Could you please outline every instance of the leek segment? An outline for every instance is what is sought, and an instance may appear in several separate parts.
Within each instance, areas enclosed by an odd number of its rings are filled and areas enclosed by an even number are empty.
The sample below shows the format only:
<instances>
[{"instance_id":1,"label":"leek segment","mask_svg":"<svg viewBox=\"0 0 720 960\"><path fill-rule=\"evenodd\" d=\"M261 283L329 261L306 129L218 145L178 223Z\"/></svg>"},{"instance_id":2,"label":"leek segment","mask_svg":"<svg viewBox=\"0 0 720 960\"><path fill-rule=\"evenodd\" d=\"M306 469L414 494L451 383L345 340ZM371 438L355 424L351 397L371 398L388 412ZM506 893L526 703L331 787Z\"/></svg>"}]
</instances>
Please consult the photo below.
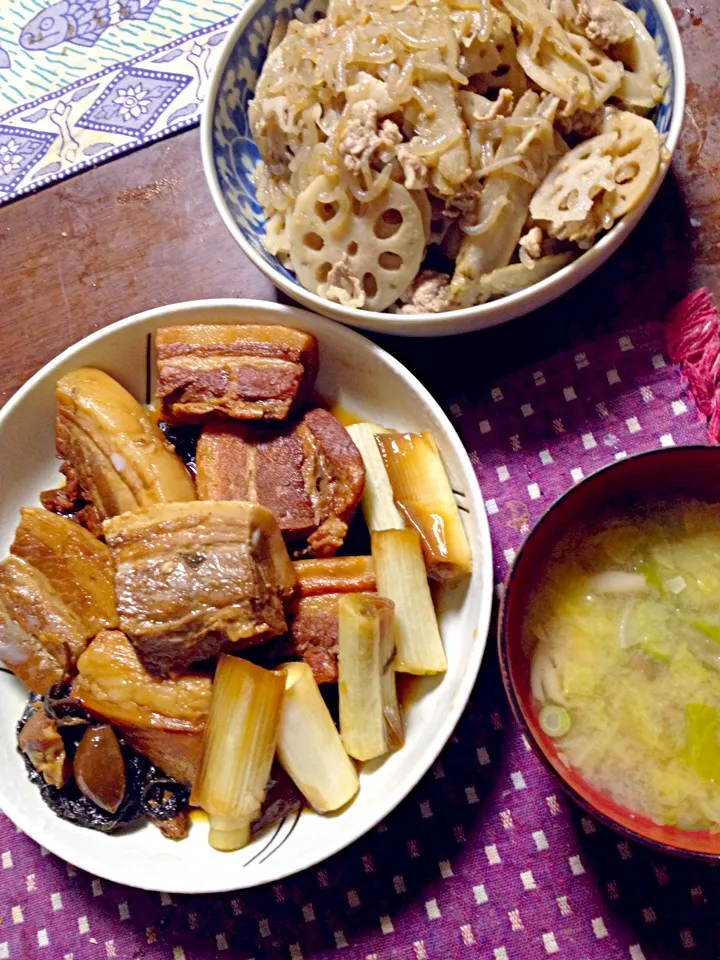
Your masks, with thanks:
<instances>
[{"instance_id":1,"label":"leek segment","mask_svg":"<svg viewBox=\"0 0 720 960\"><path fill-rule=\"evenodd\" d=\"M347 594L339 598L338 656L340 732L345 749L350 756L362 761L374 759L402 746L404 742L404 730L398 705L395 680L394 607L393 602L385 598L367 594Z\"/></svg>"},{"instance_id":2,"label":"leek segment","mask_svg":"<svg viewBox=\"0 0 720 960\"><path fill-rule=\"evenodd\" d=\"M280 763L311 806L321 814L339 809L352 799L357 792L359 783L355 767L345 751L341 739L309 666L300 662L291 662L283 666L286 675L285 688L280 718L277 746L277 754Z\"/></svg>"},{"instance_id":3,"label":"leek segment","mask_svg":"<svg viewBox=\"0 0 720 960\"><path fill-rule=\"evenodd\" d=\"M408 433L378 433L375 438L393 491L396 508L407 522L416 529L421 539L429 576L440 581L455 581L470 573L472 562L471 552L452 489L435 441L430 432L424 431L420 435Z\"/></svg>"},{"instance_id":4,"label":"leek segment","mask_svg":"<svg viewBox=\"0 0 720 960\"><path fill-rule=\"evenodd\" d=\"M355 423L346 428L362 457L366 473L365 485L361 504L364 517L369 530L402 529L406 525L396 506L393 491L376 440L376 435L383 432L382 428L369 423Z\"/></svg>"},{"instance_id":5,"label":"leek segment","mask_svg":"<svg viewBox=\"0 0 720 960\"><path fill-rule=\"evenodd\" d=\"M395 638L396 648L395 669L399 672L419 675L438 674L447 671L447 664L429 587L420 538L415 529L378 531L371 533L372 554L375 565L378 594L393 601L395 609Z\"/></svg>"},{"instance_id":6,"label":"leek segment","mask_svg":"<svg viewBox=\"0 0 720 960\"><path fill-rule=\"evenodd\" d=\"M258 817L265 794L275 750L279 719L285 685L285 673L265 670L247 661L223 654L219 659L214 681L208 719L205 730L200 768L191 795L191 804L201 807L208 814L210 825L209 843L217 850L232 851L244 846L249 842L251 822Z\"/></svg>"}]
</instances>

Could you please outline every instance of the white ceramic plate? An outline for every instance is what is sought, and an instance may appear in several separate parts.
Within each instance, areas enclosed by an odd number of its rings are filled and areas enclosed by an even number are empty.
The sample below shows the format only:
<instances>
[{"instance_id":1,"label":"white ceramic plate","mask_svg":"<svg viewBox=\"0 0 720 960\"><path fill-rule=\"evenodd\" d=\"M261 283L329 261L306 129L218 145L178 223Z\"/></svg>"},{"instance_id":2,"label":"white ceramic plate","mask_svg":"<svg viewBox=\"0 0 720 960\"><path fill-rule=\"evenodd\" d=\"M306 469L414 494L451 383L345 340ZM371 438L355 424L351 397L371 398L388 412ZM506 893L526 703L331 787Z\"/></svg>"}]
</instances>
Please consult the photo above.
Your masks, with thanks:
<instances>
[{"instance_id":1,"label":"white ceramic plate","mask_svg":"<svg viewBox=\"0 0 720 960\"><path fill-rule=\"evenodd\" d=\"M455 726L473 687L486 643L492 596L492 568L489 530L478 485L468 457L447 417L421 384L396 360L365 338L337 324L292 307L251 301L217 300L181 304L152 310L109 326L66 351L27 382L0 413L0 489L3 493L0 520L0 555L5 556L13 538L20 507L37 504L39 492L57 485L59 475L54 457L55 383L62 374L84 365L100 366L145 402L152 332L163 325L205 322L245 322L282 323L312 332L319 339L321 363L318 387L322 395L365 419L406 430L430 429L434 432L459 499L475 559L472 578L464 587L441 595L441 628L449 665L446 676L420 680L408 715L406 744L401 750L362 772L360 794L345 811L324 818L306 811L259 836L250 847L232 854L221 854L208 847L206 824L195 823L187 840L177 843L167 840L150 824L121 835L107 836L61 821L45 806L29 781L16 749L15 728L26 700L26 690L10 675L0 673L0 808L27 834L55 854L100 877L141 888L178 893L213 893L271 882L308 867L343 849L385 817L409 792L434 761Z\"/></svg>"}]
</instances>

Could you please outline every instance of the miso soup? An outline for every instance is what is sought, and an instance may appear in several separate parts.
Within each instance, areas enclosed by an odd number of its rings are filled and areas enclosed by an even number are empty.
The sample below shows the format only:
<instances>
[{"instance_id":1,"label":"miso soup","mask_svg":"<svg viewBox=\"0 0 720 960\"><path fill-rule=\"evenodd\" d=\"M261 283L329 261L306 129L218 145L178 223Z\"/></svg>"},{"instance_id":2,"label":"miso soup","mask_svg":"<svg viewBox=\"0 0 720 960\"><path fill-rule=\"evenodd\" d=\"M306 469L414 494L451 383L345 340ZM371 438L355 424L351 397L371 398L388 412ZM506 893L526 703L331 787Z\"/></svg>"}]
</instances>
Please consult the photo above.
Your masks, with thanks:
<instances>
[{"instance_id":1,"label":"miso soup","mask_svg":"<svg viewBox=\"0 0 720 960\"><path fill-rule=\"evenodd\" d=\"M690 502L654 506L623 516L607 516L571 533L554 549L533 597L525 622L525 642L532 651L531 682L533 701L542 729L555 739L562 760L579 773L585 781L635 813L661 823L691 830L720 831L720 505Z\"/></svg>"}]
</instances>

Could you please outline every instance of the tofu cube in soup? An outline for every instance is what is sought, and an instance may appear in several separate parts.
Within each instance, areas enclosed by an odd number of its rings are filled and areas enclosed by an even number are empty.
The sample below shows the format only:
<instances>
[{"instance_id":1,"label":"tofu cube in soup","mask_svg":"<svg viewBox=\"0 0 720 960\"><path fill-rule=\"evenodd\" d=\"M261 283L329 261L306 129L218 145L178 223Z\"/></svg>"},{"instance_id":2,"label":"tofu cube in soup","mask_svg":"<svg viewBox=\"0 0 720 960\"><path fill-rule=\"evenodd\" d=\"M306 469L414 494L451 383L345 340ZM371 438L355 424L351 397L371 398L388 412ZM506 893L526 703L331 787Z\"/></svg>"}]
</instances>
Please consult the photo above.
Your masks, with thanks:
<instances>
[{"instance_id":1,"label":"tofu cube in soup","mask_svg":"<svg viewBox=\"0 0 720 960\"><path fill-rule=\"evenodd\" d=\"M292 593L296 578L282 537L272 513L258 505L245 502L199 502L156 505L108 520L104 525L105 537L112 552L115 569L115 591L121 630L129 637L145 666L153 672L166 675L183 672L191 663L217 655L228 643L234 650L284 633L286 629L284 602Z\"/></svg>"},{"instance_id":2,"label":"tofu cube in soup","mask_svg":"<svg viewBox=\"0 0 720 960\"><path fill-rule=\"evenodd\" d=\"M196 456L198 493L202 500L244 499L261 504L274 514L285 537L289 542L306 541L311 556L330 557L342 546L347 530L363 492L365 473L362 458L346 430L329 411L318 408L309 411L296 423L274 427L216 423L206 425L198 441Z\"/></svg>"},{"instance_id":3,"label":"tofu cube in soup","mask_svg":"<svg viewBox=\"0 0 720 960\"><path fill-rule=\"evenodd\" d=\"M82 368L62 376L57 385L56 453L64 462L62 469L71 487L93 506L100 520L155 503L191 501L195 499L194 485L186 469L162 434L151 414L123 387L103 371L93 368Z\"/></svg>"},{"instance_id":4,"label":"tofu cube in soup","mask_svg":"<svg viewBox=\"0 0 720 960\"><path fill-rule=\"evenodd\" d=\"M312 335L279 325L242 325L204 324L158 329L156 336L158 382L157 395L167 413L179 419L200 417L214 414L242 420L285 420L292 409L310 396L318 368L318 343Z\"/></svg>"}]
</instances>

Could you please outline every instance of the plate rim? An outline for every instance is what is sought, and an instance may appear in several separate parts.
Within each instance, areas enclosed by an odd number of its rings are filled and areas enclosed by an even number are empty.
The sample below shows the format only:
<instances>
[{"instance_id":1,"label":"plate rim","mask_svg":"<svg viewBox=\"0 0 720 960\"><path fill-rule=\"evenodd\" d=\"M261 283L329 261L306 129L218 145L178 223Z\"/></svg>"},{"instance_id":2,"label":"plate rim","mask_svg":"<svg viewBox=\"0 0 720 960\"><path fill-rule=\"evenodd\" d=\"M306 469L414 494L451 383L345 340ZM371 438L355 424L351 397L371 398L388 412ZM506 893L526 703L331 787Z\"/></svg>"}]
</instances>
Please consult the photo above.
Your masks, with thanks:
<instances>
[{"instance_id":1,"label":"plate rim","mask_svg":"<svg viewBox=\"0 0 720 960\"><path fill-rule=\"evenodd\" d=\"M212 882L212 874L189 884L182 882L165 885L164 890L142 883L142 876L129 878L112 865L106 868L81 851L75 852L71 841L48 834L46 820L38 823L0 787L0 809L16 827L52 854L94 876L134 888L157 892L194 895L217 894L274 883L304 871L340 853L369 832L403 802L427 773L448 742L466 707L479 673L488 644L493 601L493 559L489 525L479 483L468 454L451 420L431 393L411 371L390 353L363 335L343 325L295 306L245 298L213 298L180 302L152 308L114 322L78 341L47 362L13 394L0 411L0 427L13 416L16 409L39 384L80 351L111 334L163 318L171 325L173 316L187 311L237 308L256 311L260 322L292 325L293 321L317 334L321 351L323 331L328 331L351 345L362 342L372 356L380 358L423 399L432 415L444 426L448 439L469 483L468 495L477 525L476 538L481 562L480 603L478 622L474 628L469 658L465 661L452 707L442 719L429 749L409 775L388 791L387 799L358 826L343 834L325 850L317 854L313 853L288 868L280 866L277 874L256 882L243 882L242 870L233 881ZM176 325L186 325L179 316ZM233 322L220 319L220 323Z\"/></svg>"}]
</instances>

